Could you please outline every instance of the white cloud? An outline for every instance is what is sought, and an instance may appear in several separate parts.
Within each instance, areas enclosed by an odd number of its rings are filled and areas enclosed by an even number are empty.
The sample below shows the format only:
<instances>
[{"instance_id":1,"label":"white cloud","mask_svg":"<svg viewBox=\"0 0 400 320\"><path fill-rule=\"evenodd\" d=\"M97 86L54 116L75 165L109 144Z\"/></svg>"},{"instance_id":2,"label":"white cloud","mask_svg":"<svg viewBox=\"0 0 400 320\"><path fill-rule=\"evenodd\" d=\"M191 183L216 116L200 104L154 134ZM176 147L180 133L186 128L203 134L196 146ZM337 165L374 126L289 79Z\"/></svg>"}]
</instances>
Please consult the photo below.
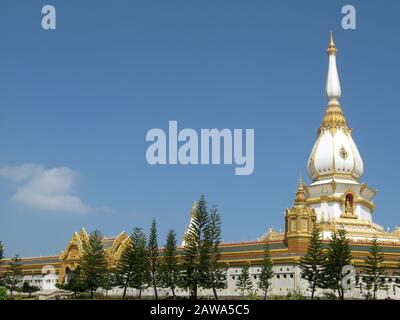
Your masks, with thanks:
<instances>
[{"instance_id":1,"label":"white cloud","mask_svg":"<svg viewBox=\"0 0 400 320\"><path fill-rule=\"evenodd\" d=\"M93 209L82 201L78 196L74 195L74 187L78 176L76 172L66 167L62 167L50 169L45 169L43 166L34 164L26 164L18 166L7 166L0 168L0 176L8 179L16 183L18 187L16 192L12 197L13 201L30 207L35 209L42 210L60 212L66 212L84 214L89 212Z\"/></svg>"}]
</instances>

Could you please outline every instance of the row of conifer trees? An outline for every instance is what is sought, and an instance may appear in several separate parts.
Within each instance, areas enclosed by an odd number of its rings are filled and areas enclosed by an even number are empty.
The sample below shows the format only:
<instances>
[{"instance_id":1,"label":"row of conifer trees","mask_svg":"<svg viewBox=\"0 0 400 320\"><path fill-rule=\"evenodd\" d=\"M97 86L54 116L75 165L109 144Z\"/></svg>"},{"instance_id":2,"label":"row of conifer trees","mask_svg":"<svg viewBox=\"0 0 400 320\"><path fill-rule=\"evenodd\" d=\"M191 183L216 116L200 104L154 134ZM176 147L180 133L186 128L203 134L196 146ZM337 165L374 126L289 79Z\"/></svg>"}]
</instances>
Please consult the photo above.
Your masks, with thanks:
<instances>
[{"instance_id":1,"label":"row of conifer trees","mask_svg":"<svg viewBox=\"0 0 400 320\"><path fill-rule=\"evenodd\" d=\"M186 289L190 299L197 299L199 289L212 289L214 299L218 299L218 290L227 288L227 264L221 261L221 221L218 209L214 207L209 211L205 198L202 194L192 214L191 223L185 236L183 248L178 249L175 230L169 230L163 250L159 250L156 220L153 219L148 238L141 228L135 228L129 238L129 242L124 248L119 260L113 269L108 269L103 243L103 237L99 231L92 232L83 248L83 254L79 261L78 268L69 275L67 283L58 286L76 293L89 290L92 298L99 287L108 291L115 287L121 287L123 299L127 296L128 288L136 288L138 293L138 298L141 298L143 290L151 288L154 293L154 299L158 299L160 287L169 289L173 297L176 298L176 288ZM270 287L270 280L273 274L271 261L268 248L266 247L262 269L258 286L266 294ZM237 285L242 293L249 291L251 281L247 265L245 266L237 281Z\"/></svg>"},{"instance_id":2,"label":"row of conifer trees","mask_svg":"<svg viewBox=\"0 0 400 320\"><path fill-rule=\"evenodd\" d=\"M369 254L365 257L362 267L358 267L357 272L354 267L352 261L353 260L350 242L346 235L346 231L340 228L331 234L329 244L324 244L321 238L321 230L319 226L314 229L310 239L307 252L300 260L300 266L303 278L308 281L312 300L317 289L329 289L333 294L337 294L342 301L345 297L346 290L357 288L366 290L365 298L369 298L376 299L379 290L388 290L388 285L387 280L389 276L389 271L384 262L385 259L383 249L380 245L377 238L373 238L369 250ZM394 284L400 287L399 279L397 278ZM392 276L400 273L392 270ZM398 267L400 270L400 263Z\"/></svg>"},{"instance_id":3,"label":"row of conifer trees","mask_svg":"<svg viewBox=\"0 0 400 320\"><path fill-rule=\"evenodd\" d=\"M107 291L115 287L123 288L123 298L126 298L128 288L136 288L140 299L144 289L151 288L154 293L154 298L158 299L159 288L169 289L175 299L177 288L186 289L191 299L197 299L199 289L211 289L215 299L218 299L218 290L227 288L227 264L221 260L221 221L218 209L214 207L209 211L204 195L201 197L192 213L192 221L185 237L184 248L178 249L175 230L169 230L163 250L159 250L156 220L153 219L148 238L141 228L134 228L116 266L109 270L107 262L101 233L97 230L91 233L88 241L84 243L83 254L79 261L78 268L69 275L66 283L58 286L71 291L76 295L80 292L90 291L92 299L97 289L101 288ZM317 289L326 289L344 299L346 289L356 286L367 290L371 298L376 299L379 289L387 289L386 279L389 271L384 266L384 254L376 237L372 242L363 267L358 274L347 274L346 267L352 265L351 247L345 231L340 229L333 233L328 243L322 241L320 228L316 227L310 239L306 254L302 257L299 264L303 278L308 282L312 300ZM4 285L11 293L21 288L22 265L19 257L15 256L8 265L7 272L0 277L0 285ZM271 280L274 275L268 244L265 244L264 255L256 288L262 291L265 300L271 287ZM242 294L255 295L248 264L242 268L235 285ZM26 293L39 290L24 283ZM4 248L0 241L0 264L3 258Z\"/></svg>"}]
</instances>

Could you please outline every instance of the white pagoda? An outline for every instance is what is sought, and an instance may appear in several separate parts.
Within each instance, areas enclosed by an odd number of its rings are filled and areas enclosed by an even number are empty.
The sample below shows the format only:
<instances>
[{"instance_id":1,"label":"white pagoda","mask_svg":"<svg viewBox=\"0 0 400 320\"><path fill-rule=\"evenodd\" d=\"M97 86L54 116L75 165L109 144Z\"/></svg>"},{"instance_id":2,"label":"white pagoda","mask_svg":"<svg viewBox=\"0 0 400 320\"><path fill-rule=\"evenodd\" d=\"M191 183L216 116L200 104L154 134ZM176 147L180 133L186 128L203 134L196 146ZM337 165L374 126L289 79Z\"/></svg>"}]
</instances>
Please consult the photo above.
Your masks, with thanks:
<instances>
[{"instance_id":1,"label":"white pagoda","mask_svg":"<svg viewBox=\"0 0 400 320\"><path fill-rule=\"evenodd\" d=\"M308 161L308 174L313 183L306 187L307 202L311 208L315 210L317 217L317 221L322 226L324 239L328 239L333 230L340 227L346 230L350 239L363 241L370 240L376 236L381 241L399 242L397 232L384 232L383 228L373 222L373 214L375 207L373 200L377 190L372 189L365 183L360 183L359 179L363 176L364 167L362 158L352 137L352 130L347 123L339 100L341 96L341 88L336 63L337 51L331 31L330 42L327 52L329 59L329 65L326 86L326 93L328 104L321 124L318 130L317 138Z\"/></svg>"}]
</instances>

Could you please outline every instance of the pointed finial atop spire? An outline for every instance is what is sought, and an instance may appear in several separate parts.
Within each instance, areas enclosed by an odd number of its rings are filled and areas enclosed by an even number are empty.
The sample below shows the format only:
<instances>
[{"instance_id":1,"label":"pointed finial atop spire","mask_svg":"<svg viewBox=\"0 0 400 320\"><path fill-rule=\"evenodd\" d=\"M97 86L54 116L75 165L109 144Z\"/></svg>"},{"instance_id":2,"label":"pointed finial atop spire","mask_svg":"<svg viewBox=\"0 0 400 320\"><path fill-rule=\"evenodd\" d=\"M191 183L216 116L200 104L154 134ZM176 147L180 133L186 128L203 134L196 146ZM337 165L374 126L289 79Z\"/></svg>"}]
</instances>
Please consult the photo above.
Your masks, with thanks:
<instances>
[{"instance_id":1,"label":"pointed finial atop spire","mask_svg":"<svg viewBox=\"0 0 400 320\"><path fill-rule=\"evenodd\" d=\"M328 55L330 55L334 54L334 56L337 52L337 49L334 42L333 36L333 32L331 30L330 32L330 41L329 46L327 50Z\"/></svg>"},{"instance_id":2,"label":"pointed finial atop spire","mask_svg":"<svg viewBox=\"0 0 400 320\"><path fill-rule=\"evenodd\" d=\"M306 198L303 183L301 173L300 174L299 180L298 191L296 192L295 203L296 204L304 204L306 202Z\"/></svg>"},{"instance_id":3,"label":"pointed finial atop spire","mask_svg":"<svg viewBox=\"0 0 400 320\"><path fill-rule=\"evenodd\" d=\"M330 39L330 43L327 51L329 58L329 65L326 86L326 93L328 100L329 105L334 105L339 106L339 99L341 96L341 88L337 69L336 62L336 56L337 50L333 39L333 35L331 30Z\"/></svg>"}]
</instances>

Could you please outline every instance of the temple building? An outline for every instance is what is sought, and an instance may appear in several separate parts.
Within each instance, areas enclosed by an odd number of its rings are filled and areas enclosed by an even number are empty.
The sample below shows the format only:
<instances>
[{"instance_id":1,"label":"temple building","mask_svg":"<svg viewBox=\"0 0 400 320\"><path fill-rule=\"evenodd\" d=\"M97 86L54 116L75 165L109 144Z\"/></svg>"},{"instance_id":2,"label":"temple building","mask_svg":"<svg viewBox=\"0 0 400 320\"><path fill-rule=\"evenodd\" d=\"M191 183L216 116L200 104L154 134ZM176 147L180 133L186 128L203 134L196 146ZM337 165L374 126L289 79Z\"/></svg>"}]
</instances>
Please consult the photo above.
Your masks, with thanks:
<instances>
[{"instance_id":1,"label":"temple building","mask_svg":"<svg viewBox=\"0 0 400 320\"><path fill-rule=\"evenodd\" d=\"M379 291L378 297L400 299L400 294L395 283L400 262L400 227L391 232L385 232L383 227L373 222L375 211L374 198L377 192L365 183L360 181L364 172L363 160L352 136L352 130L348 125L340 103L341 89L336 62L337 50L331 33L329 46L327 50L328 60L328 71L326 85L327 106L317 133L317 137L308 160L307 169L311 183L307 186L300 177L292 208L284 210L285 231L281 233L271 229L255 241L221 244L222 254L220 259L228 264L228 287L218 291L219 295L232 296L241 294L235 284L244 264L250 263L250 273L256 289L264 251L264 243L268 241L274 266L271 295L286 295L291 292L297 292L304 295L309 295L308 283L302 278L298 263L307 249L309 238L316 225L321 226L323 242L327 244L333 232L341 228L345 229L351 244L353 263L362 282L364 260L368 254L372 238L377 238L384 252L385 258L384 265L388 268L387 289ZM59 255L46 257L26 258L22 259L25 280L49 290L54 287L56 281L63 282L68 281L70 272L76 269L83 250L83 243L89 239L85 229L73 234L70 241ZM116 237L104 239L104 245L109 267L114 266L120 257L129 237L128 233L123 232ZM365 285L346 291L346 298L362 298L366 292ZM110 296L122 294L122 289L115 288L109 291ZM200 289L199 295L212 295L212 291ZM187 295L186 290L177 290L177 295ZM153 295L152 289L147 289L144 294ZM0 272L4 272L7 262L0 267ZM136 289L129 289L128 294L136 294ZM318 289L316 295L322 295L322 291ZM193 204L191 214L197 205ZM168 294L168 290L163 291Z\"/></svg>"}]
</instances>

